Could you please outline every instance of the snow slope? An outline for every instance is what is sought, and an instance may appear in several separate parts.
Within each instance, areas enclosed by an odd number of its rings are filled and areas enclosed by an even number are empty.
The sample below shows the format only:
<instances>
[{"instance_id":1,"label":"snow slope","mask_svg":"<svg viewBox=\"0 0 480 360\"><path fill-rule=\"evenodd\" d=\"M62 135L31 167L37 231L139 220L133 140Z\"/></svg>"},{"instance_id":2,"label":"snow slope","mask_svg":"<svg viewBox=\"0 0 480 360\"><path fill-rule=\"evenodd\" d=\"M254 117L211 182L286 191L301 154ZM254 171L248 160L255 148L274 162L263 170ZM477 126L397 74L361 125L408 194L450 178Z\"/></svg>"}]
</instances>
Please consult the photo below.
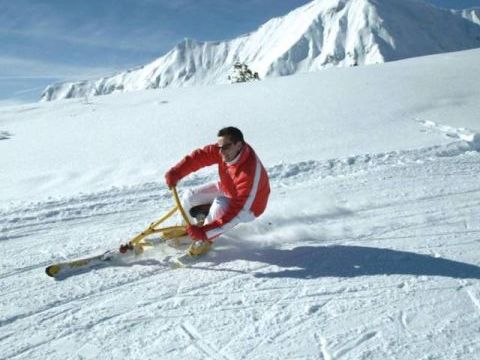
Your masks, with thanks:
<instances>
[{"instance_id":1,"label":"snow slope","mask_svg":"<svg viewBox=\"0 0 480 360\"><path fill-rule=\"evenodd\" d=\"M91 99L25 105L0 109L0 170L0 359L270 359L477 359L480 355L479 331L480 319L480 186L477 178L480 171L479 79L480 49L363 67L337 69L234 86L217 86L119 94ZM163 260L174 249L160 248L131 261L85 272L55 282L42 272L50 262L98 253L117 246L143 228L169 208L172 202L163 181L163 172L192 148L214 140L217 128L231 123L241 127L269 170L273 193L266 213L254 223L242 225L219 239L211 252L189 269L170 270ZM181 189L215 179L213 168L184 180Z\"/></svg>"},{"instance_id":2,"label":"snow slope","mask_svg":"<svg viewBox=\"0 0 480 360\"><path fill-rule=\"evenodd\" d=\"M0 208L14 202L25 200L35 201L82 192L101 191L144 183L162 181L164 173L179 157L192 149L214 141L217 130L224 125L235 124L242 128L266 164L276 165L283 161L296 163L316 159L321 160L420 148L449 143L450 139L432 136L419 130L419 121L433 121L476 130L478 118L480 90L478 86L478 50L461 53L455 53L358 68L333 68L322 72L267 80L254 84L212 86L144 91L133 96L128 93L95 98L86 103L84 99L54 103L37 103L24 106L0 109L0 130L11 134L10 139L0 142L0 151L10 155L0 157ZM46 143L59 150L54 152Z\"/></svg>"},{"instance_id":3,"label":"snow slope","mask_svg":"<svg viewBox=\"0 0 480 360\"><path fill-rule=\"evenodd\" d=\"M471 15L453 12L435 7L418 0L315 0L291 12L283 17L272 19L253 32L228 41L205 42L186 39L165 55L142 67L97 80L54 84L47 87L41 96L43 101L90 96L145 89L226 83L234 64L238 61L246 63L263 78L316 71L333 66L348 66L379 63L411 57L480 47L480 28Z\"/></svg>"},{"instance_id":4,"label":"snow slope","mask_svg":"<svg viewBox=\"0 0 480 360\"><path fill-rule=\"evenodd\" d=\"M480 8L471 8L473 9L456 10L452 10L453 13L461 16L468 20L473 22L478 25L480 25Z\"/></svg>"}]
</instances>

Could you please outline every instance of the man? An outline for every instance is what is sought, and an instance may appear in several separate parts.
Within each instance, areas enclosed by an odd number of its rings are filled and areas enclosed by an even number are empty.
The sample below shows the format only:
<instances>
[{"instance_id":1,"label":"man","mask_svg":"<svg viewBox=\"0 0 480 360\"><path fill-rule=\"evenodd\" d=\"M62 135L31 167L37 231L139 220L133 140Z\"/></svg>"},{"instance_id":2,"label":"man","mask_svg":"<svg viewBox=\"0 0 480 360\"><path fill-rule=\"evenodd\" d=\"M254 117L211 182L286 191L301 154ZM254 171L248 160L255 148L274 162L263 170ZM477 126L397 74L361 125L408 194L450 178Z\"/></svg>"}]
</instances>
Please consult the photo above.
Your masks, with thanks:
<instances>
[{"instance_id":1,"label":"man","mask_svg":"<svg viewBox=\"0 0 480 360\"><path fill-rule=\"evenodd\" d=\"M254 151L244 140L242 132L234 127L227 127L219 130L217 143L209 145L194 151L189 155L185 157L165 174L166 183L169 188L176 186L177 182L186 176L202 168L217 164L220 181L195 188L187 191L181 200L187 213L192 208L199 205L211 204L209 211L202 225L187 225L187 232L193 242L188 251L193 256L198 256L207 252L215 239L226 231L231 229L238 224L251 221L262 214L266 207L270 191L268 174Z\"/></svg>"}]
</instances>

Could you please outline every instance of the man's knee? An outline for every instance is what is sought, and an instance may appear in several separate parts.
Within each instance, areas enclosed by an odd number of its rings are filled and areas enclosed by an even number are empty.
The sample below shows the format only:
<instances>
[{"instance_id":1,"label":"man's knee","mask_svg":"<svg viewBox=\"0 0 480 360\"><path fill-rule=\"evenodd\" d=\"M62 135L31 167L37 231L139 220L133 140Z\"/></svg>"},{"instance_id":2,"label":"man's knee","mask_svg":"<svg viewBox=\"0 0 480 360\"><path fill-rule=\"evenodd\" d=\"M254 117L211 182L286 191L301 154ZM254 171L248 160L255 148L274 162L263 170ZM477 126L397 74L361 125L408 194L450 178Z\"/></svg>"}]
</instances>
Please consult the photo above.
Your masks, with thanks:
<instances>
[{"instance_id":1,"label":"man's knee","mask_svg":"<svg viewBox=\"0 0 480 360\"><path fill-rule=\"evenodd\" d=\"M223 216L227 211L229 206L229 202L228 198L221 196L222 197L217 197L213 200L209 213L205 222L205 224L210 223L219 218Z\"/></svg>"},{"instance_id":2,"label":"man's knee","mask_svg":"<svg viewBox=\"0 0 480 360\"><path fill-rule=\"evenodd\" d=\"M190 189L188 189L184 191L182 195L182 201L185 202L190 202L194 195L194 192Z\"/></svg>"}]
</instances>

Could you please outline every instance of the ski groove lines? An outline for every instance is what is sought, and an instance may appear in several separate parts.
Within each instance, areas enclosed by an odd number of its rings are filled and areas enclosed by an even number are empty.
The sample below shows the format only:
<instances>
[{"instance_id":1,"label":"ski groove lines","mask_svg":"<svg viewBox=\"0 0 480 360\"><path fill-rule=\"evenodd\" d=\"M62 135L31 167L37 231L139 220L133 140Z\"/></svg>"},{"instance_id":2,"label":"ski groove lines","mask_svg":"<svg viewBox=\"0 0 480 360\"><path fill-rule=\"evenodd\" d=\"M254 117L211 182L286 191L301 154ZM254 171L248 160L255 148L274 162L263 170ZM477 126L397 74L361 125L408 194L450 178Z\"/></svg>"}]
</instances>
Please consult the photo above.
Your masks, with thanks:
<instances>
[{"instance_id":1,"label":"ski groove lines","mask_svg":"<svg viewBox=\"0 0 480 360\"><path fill-rule=\"evenodd\" d=\"M375 331L371 331L365 333L361 335L355 339L348 341L347 344L342 347L337 351L334 354L333 358L337 359L342 357L358 347L363 344L370 341L377 336L378 333Z\"/></svg>"},{"instance_id":2,"label":"ski groove lines","mask_svg":"<svg viewBox=\"0 0 480 360\"><path fill-rule=\"evenodd\" d=\"M327 349L328 343L325 337L315 334L315 337L317 341L320 345L320 351L324 360L332 360L332 358L330 354Z\"/></svg>"},{"instance_id":3,"label":"ski groove lines","mask_svg":"<svg viewBox=\"0 0 480 360\"><path fill-rule=\"evenodd\" d=\"M274 310L276 305L289 298L289 296L295 293L297 289L292 287L285 295L274 300L264 312L263 310L263 315L255 323L248 326L231 338L231 340L224 344L220 350L222 351L235 341L242 337L243 334L250 335L256 331L262 322L263 323L270 321L276 314ZM246 358L246 356L254 351L263 341L263 338L260 343L250 349L246 354L242 354L242 358Z\"/></svg>"},{"instance_id":4,"label":"ski groove lines","mask_svg":"<svg viewBox=\"0 0 480 360\"><path fill-rule=\"evenodd\" d=\"M5 326L17 321L47 312L52 309L79 302L86 299L100 298L106 294L118 291L122 291L122 287L132 284L132 279L125 279L109 286L93 290L91 292L62 300L57 301L45 304L35 311L25 313L0 321L0 326ZM151 277L155 276L170 269L157 269L148 274L143 274L137 277L136 282L135 280L136 285L143 284L151 281Z\"/></svg>"},{"instance_id":5,"label":"ski groove lines","mask_svg":"<svg viewBox=\"0 0 480 360\"><path fill-rule=\"evenodd\" d=\"M480 299L477 297L475 295L472 290L468 289L466 291L472 303L476 309L477 313L477 316L480 316Z\"/></svg>"},{"instance_id":6,"label":"ski groove lines","mask_svg":"<svg viewBox=\"0 0 480 360\"><path fill-rule=\"evenodd\" d=\"M204 354L206 359L219 360L232 360L232 358L223 354L221 350L219 350L201 336L193 325L188 322L184 322L180 327L180 328L189 338L192 342L193 346L194 346L200 351Z\"/></svg>"}]
</instances>

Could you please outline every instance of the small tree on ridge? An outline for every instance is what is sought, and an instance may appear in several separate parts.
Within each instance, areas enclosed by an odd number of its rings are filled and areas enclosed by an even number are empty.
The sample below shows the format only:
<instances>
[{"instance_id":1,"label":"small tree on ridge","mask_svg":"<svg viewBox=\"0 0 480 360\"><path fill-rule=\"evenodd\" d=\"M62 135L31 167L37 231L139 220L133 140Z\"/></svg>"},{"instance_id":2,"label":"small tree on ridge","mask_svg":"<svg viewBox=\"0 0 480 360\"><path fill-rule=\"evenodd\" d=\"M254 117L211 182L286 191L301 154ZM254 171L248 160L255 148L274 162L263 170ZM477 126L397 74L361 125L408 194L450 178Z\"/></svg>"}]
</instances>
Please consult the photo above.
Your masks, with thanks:
<instances>
[{"instance_id":1,"label":"small tree on ridge","mask_svg":"<svg viewBox=\"0 0 480 360\"><path fill-rule=\"evenodd\" d=\"M249 68L247 64L238 62L234 64L233 69L233 74L228 76L228 80L232 83L238 83L251 81L260 80L259 76L257 72L253 72Z\"/></svg>"}]
</instances>

